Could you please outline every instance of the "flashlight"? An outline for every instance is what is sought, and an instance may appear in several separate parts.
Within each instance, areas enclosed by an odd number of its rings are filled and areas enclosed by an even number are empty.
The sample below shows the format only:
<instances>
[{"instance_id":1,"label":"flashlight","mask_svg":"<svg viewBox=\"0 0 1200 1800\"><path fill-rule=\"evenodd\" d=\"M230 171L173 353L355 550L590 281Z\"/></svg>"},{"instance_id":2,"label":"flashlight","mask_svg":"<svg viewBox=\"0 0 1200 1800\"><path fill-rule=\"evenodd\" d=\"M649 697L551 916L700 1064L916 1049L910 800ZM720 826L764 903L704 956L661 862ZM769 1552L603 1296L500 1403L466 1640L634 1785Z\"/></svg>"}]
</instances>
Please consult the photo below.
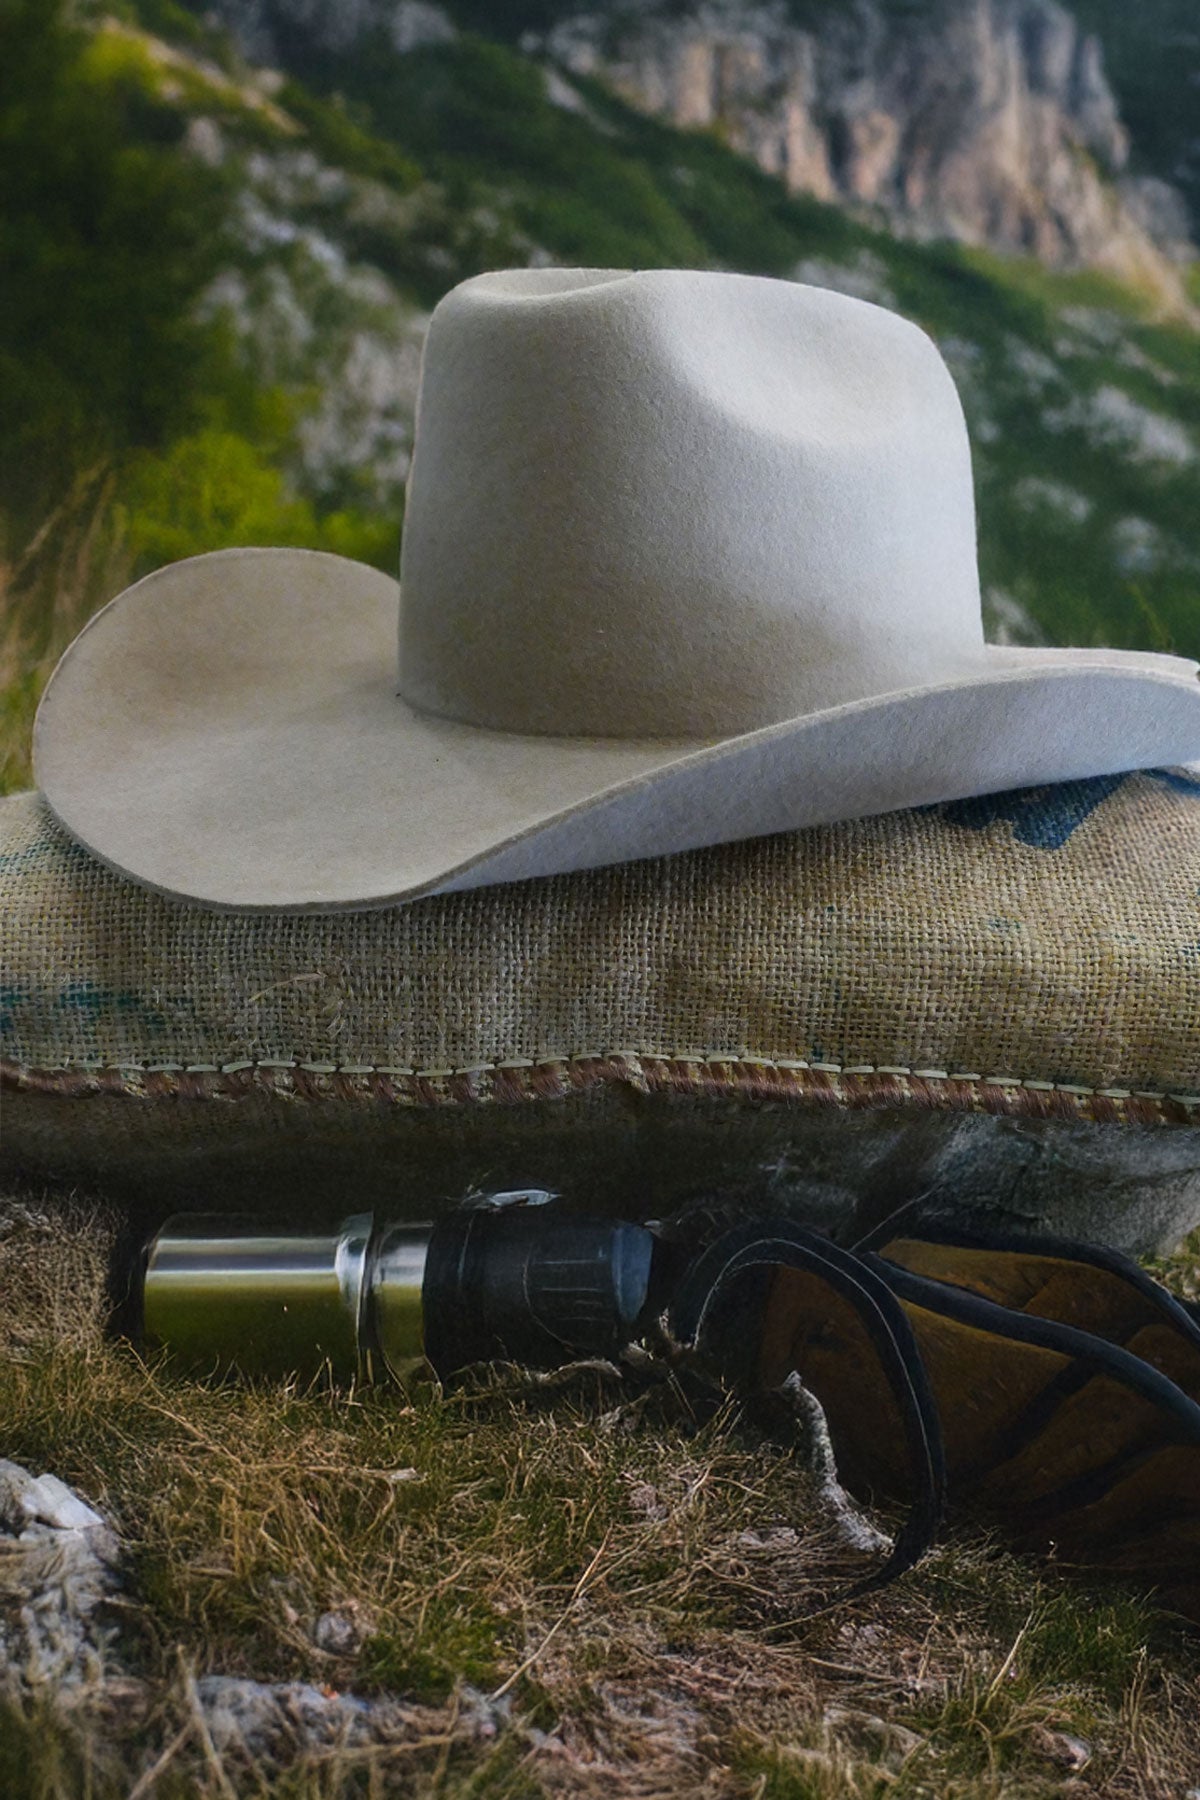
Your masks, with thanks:
<instances>
[{"instance_id":1,"label":"flashlight","mask_svg":"<svg viewBox=\"0 0 1200 1800\"><path fill-rule=\"evenodd\" d=\"M144 1336L193 1368L265 1375L330 1373L338 1380L402 1380L426 1362L442 1381L472 1364L502 1360L545 1368L588 1357L612 1357L637 1337L656 1310L661 1282L661 1245L652 1231L641 1226L556 1210L549 1193L531 1188L456 1209L427 1226L378 1221L370 1214L353 1215L327 1230L266 1228L259 1222L186 1213L167 1220L147 1248L142 1287Z\"/></svg>"}]
</instances>

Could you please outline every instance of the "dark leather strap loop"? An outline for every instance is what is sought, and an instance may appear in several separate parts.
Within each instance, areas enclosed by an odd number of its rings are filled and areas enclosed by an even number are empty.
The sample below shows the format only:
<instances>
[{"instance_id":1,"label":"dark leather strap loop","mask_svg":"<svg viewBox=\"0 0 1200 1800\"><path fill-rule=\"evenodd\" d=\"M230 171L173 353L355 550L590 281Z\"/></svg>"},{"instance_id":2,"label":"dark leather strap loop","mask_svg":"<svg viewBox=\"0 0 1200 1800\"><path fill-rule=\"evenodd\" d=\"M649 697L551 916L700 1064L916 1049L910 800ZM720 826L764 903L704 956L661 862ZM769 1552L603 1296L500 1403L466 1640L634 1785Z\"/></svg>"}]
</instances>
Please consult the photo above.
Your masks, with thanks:
<instances>
[{"instance_id":1,"label":"dark leather strap loop","mask_svg":"<svg viewBox=\"0 0 1200 1800\"><path fill-rule=\"evenodd\" d=\"M877 1273L854 1256L791 1221L778 1219L755 1222L727 1233L695 1260L683 1277L669 1313L672 1336L728 1376L731 1356L721 1347L712 1328L720 1296L737 1279L758 1270L798 1269L816 1277L856 1311L874 1350L878 1367L900 1413L909 1457L914 1498L889 1556L879 1571L851 1591L856 1593L886 1583L916 1563L932 1545L943 1515L945 1492L945 1462L938 1416L911 1327L894 1295Z\"/></svg>"}]
</instances>

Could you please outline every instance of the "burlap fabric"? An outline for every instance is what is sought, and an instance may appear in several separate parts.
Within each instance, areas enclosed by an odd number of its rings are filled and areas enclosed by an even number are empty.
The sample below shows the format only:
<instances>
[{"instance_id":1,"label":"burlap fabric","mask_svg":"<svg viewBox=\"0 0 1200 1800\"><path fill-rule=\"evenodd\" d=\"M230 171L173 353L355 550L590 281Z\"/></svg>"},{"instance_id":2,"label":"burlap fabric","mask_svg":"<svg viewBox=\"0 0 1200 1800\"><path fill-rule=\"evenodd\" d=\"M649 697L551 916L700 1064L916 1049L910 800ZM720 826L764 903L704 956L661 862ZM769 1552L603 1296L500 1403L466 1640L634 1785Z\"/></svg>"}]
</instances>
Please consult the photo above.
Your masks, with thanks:
<instances>
[{"instance_id":1,"label":"burlap fabric","mask_svg":"<svg viewBox=\"0 0 1200 1800\"><path fill-rule=\"evenodd\" d=\"M876 1211L904 1188L950 1181L1030 1218L1077 1230L1098 1186L1111 1188L1098 1235L1129 1244L1167 1240L1200 1220L1200 780L1162 770L946 804L625 866L442 897L361 914L268 916L212 913L158 897L104 869L66 837L33 793L0 804L0 886L6 966L2 1027L5 1162L25 1172L240 1203L294 1182L375 1204L384 1193L414 1208L470 1182L545 1180L581 1188L658 1182L657 1199L753 1168L760 1182L819 1185Z\"/></svg>"}]
</instances>

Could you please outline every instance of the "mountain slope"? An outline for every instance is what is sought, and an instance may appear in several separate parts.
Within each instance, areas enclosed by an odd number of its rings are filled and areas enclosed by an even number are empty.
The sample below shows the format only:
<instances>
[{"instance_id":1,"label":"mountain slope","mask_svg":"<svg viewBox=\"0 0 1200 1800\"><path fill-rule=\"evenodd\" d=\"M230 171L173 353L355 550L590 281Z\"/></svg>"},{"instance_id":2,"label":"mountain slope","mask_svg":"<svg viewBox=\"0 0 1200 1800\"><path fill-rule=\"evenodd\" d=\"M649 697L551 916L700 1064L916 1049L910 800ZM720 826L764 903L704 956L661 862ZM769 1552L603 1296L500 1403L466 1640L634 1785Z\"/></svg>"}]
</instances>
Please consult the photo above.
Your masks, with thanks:
<instances>
[{"instance_id":1,"label":"mountain slope","mask_svg":"<svg viewBox=\"0 0 1200 1800\"><path fill-rule=\"evenodd\" d=\"M682 132L629 107L596 78L569 77L504 44L444 28L404 52L377 35L321 51L297 38L283 73L250 65L223 36L166 0L141 0L91 37L87 80L141 96L121 117L130 149L149 133L213 199L212 259L180 319L208 348L182 377L173 417L130 423L81 500L71 483L91 474L87 445L77 446L76 466L44 474L46 532L16 505L30 478L6 457L0 477L0 526L13 570L3 651L11 786L29 778L23 747L39 685L76 624L131 575L174 557L237 542L312 543L395 567L421 342L429 309L453 283L486 267L538 264L723 267L834 286L900 309L933 333L959 382L973 438L986 618L993 637L1170 649L1200 657L1200 337L1185 325L1155 322L1145 297L1089 272L1069 276L961 246L902 241L786 188L709 133ZM10 180L21 180L21 118L9 109ZM42 281L47 320L70 300Z\"/></svg>"},{"instance_id":2,"label":"mountain slope","mask_svg":"<svg viewBox=\"0 0 1200 1800\"><path fill-rule=\"evenodd\" d=\"M425 300L476 267L543 260L604 266L712 266L819 281L897 306L933 331L959 380L975 444L983 571L995 629L1054 641L1200 645L1197 397L1200 392L1200 339L1183 325L1152 324L1137 296L1093 275L1063 276L966 248L900 242L785 188L709 135L674 130L621 103L600 81L546 70L505 46L464 33L398 54L377 31L337 49L300 39L289 52L295 73L344 103L425 171L432 204L455 221L455 236L443 234L441 268L417 272L392 261L398 279L417 280Z\"/></svg>"},{"instance_id":3,"label":"mountain slope","mask_svg":"<svg viewBox=\"0 0 1200 1800\"><path fill-rule=\"evenodd\" d=\"M384 52L448 41L456 22L540 56L568 75L596 75L637 108L683 128L712 130L794 191L841 203L889 228L923 241L944 237L1009 253L1030 253L1057 267L1095 267L1144 286L1175 314L1188 308L1180 262L1194 258L1184 197L1157 174L1130 167L1130 138L1106 73L1103 41L1056 0L662 0L566 0L492 7L475 0L448 0L448 10L411 0L217 0L218 10L254 53L317 65L370 40ZM1137 93L1147 74L1126 31L1124 65ZM1171 107L1180 95L1161 57L1151 68Z\"/></svg>"}]
</instances>

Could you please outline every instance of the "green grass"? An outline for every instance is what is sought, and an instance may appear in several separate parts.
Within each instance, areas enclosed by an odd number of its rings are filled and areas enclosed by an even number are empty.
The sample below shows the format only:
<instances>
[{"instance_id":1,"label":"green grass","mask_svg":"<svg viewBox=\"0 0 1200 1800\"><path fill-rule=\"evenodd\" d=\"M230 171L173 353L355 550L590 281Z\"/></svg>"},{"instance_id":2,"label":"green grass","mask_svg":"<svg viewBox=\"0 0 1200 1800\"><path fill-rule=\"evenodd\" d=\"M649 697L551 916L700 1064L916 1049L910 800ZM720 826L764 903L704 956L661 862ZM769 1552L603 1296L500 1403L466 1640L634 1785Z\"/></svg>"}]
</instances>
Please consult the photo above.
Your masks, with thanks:
<instances>
[{"instance_id":1,"label":"green grass","mask_svg":"<svg viewBox=\"0 0 1200 1800\"><path fill-rule=\"evenodd\" d=\"M0 1441L9 1457L67 1480L118 1527L122 1549L120 1605L104 1620L116 1685L64 1709L9 1695L0 1706L0 1790L10 1800L117 1800L139 1777L158 1800L239 1795L334 1800L394 1793L457 1800L472 1796L701 1792L729 1800L883 1794L1005 1800L1055 1793L1083 1743L1085 1794L1174 1796L1200 1780L1193 1724L1200 1642L1136 1594L1116 1586L1083 1586L963 1530L893 1588L851 1601L844 1594L862 1561L844 1548L796 1460L734 1411L699 1420L671 1386L633 1391L592 1372L535 1382L514 1372L446 1397L427 1387L354 1391L193 1382L104 1335L106 1267L120 1222L110 1208L29 1197L0 1207ZM379 1743L321 1751L283 1745L256 1758L204 1742L193 1683L208 1672L310 1682L321 1690L401 1701ZM356 1640L339 1654L317 1644L314 1624L328 1610L355 1622ZM1194 1286L1200 1251L1195 1241L1160 1272Z\"/></svg>"}]
</instances>

